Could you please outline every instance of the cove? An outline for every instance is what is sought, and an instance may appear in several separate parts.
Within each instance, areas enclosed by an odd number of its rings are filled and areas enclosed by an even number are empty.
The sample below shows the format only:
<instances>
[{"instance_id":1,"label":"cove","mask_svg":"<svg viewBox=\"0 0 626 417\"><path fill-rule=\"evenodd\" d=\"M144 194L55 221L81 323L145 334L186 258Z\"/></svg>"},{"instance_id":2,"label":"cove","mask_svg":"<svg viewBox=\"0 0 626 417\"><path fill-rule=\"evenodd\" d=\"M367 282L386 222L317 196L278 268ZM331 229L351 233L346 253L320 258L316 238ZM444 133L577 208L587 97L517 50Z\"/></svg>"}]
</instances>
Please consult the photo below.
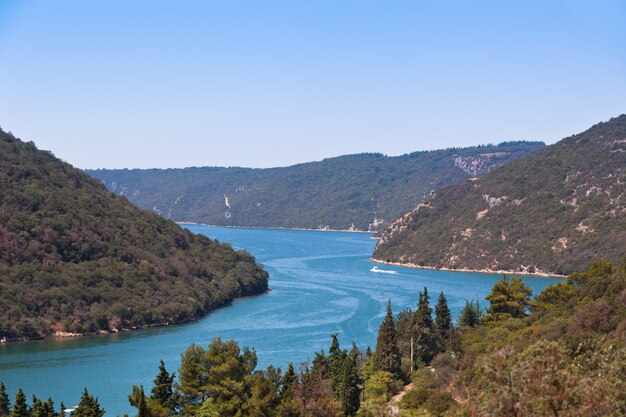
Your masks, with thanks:
<instances>
[{"instance_id":1,"label":"cove","mask_svg":"<svg viewBox=\"0 0 626 417\"><path fill-rule=\"evenodd\" d=\"M260 369L272 364L284 369L288 361L298 363L314 357L314 353L329 346L331 334L337 332L342 346L348 348L353 340L363 350L369 345L374 349L378 327L383 318L387 300L391 298L395 312L406 307L415 308L419 291L428 286L432 305L441 290L445 293L454 318L468 299L479 298L483 307L487 304L484 299L500 276L486 274L424 270L378 265L381 269L397 271L395 275L369 272L374 265L369 259L375 244L370 234L263 229L223 228L198 225L185 225L189 230L232 244L235 249L247 249L270 273L270 293L237 300L231 305L215 311L199 321L187 324L112 335L0 345L0 381L5 382L12 401L18 387L22 387L30 401L32 393L41 398L53 397L57 406L61 400L68 406L76 405L84 386L97 396L110 417L135 413L126 400L132 386L142 384L149 391L160 359L164 359L168 371L176 371L180 363L180 354L193 342L206 346L212 338L235 339L241 345L256 349ZM552 277L522 277L535 294L559 280Z\"/></svg>"}]
</instances>

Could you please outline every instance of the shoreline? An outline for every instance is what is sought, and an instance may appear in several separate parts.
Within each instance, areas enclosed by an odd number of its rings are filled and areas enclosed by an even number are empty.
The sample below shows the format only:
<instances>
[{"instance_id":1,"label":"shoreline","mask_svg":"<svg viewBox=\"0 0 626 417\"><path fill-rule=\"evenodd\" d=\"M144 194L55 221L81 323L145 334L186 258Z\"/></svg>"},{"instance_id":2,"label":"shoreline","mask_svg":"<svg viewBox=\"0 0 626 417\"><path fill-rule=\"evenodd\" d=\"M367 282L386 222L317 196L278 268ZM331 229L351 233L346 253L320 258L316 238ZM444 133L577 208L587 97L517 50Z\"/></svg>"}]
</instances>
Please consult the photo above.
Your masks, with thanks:
<instances>
[{"instance_id":1,"label":"shoreline","mask_svg":"<svg viewBox=\"0 0 626 417\"><path fill-rule=\"evenodd\" d=\"M111 330L99 330L95 332L83 333L77 333L60 331L56 331L49 335L41 337L29 339L11 339L4 337L0 339L0 346L18 343L24 343L39 342L51 340L59 341L83 337L96 337L100 336L121 334L162 327L168 327L193 323L205 319L212 313L222 308L229 307L235 302L239 300L265 295L273 291L269 288L262 293L245 295L234 298L231 300L206 312L200 316L192 318L188 320L177 322L169 322L148 324L127 328L123 328Z\"/></svg>"},{"instance_id":2,"label":"shoreline","mask_svg":"<svg viewBox=\"0 0 626 417\"><path fill-rule=\"evenodd\" d=\"M536 276L541 277L564 278L568 278L568 276L560 274L543 272L537 272L533 273L509 270L475 269L461 268L455 269L443 267L421 266L416 264L410 263L388 262L373 258L369 258L373 262L380 264L419 269L452 272L480 273L498 275L513 275Z\"/></svg>"},{"instance_id":3,"label":"shoreline","mask_svg":"<svg viewBox=\"0 0 626 417\"><path fill-rule=\"evenodd\" d=\"M377 232L373 231L354 230L348 229L333 229L327 228L323 229L301 228L293 228L277 226L244 226L222 225L214 225L202 223L191 221L175 221L176 224L181 225L187 224L190 225L198 225L212 227L217 227L239 229L258 229L281 230L304 231L329 232L339 232L352 233L373 234Z\"/></svg>"}]
</instances>

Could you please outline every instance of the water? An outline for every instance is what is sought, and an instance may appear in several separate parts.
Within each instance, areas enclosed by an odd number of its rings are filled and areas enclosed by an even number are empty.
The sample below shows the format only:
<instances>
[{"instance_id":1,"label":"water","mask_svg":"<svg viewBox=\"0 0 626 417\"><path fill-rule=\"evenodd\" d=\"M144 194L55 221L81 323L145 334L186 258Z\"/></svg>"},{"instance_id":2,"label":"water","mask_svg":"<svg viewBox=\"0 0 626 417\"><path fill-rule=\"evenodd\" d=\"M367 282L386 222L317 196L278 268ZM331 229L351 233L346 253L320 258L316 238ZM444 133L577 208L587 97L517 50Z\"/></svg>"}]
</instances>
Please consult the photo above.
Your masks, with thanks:
<instances>
[{"instance_id":1,"label":"water","mask_svg":"<svg viewBox=\"0 0 626 417\"><path fill-rule=\"evenodd\" d=\"M341 345L348 348L353 339L360 348L374 347L377 329L384 315L387 300L391 298L395 312L408 306L415 308L418 292L427 285L433 306L440 291L444 291L454 318L465 304L465 300L477 297L483 300L500 276L483 274L434 271L385 266L379 268L398 272L394 275L369 272L374 264L369 261L375 242L368 234L260 229L236 229L189 225L191 231L232 243L235 248L246 248L263 264L270 274L270 294L237 300L231 305L213 312L201 321L179 326L144 330L122 334L0 345L0 381L4 382L12 399L18 387L23 387L29 399L31 394L64 402L66 406L76 405L84 385L98 398L109 416L135 413L126 400L133 384L151 387L160 359L164 360L169 371L175 371L180 363L180 354L193 341L206 347L213 337L220 336L225 339L236 339L240 345L255 347L261 369L271 364L284 368L289 361L296 363L312 358L316 351L329 348L330 334L338 332ZM525 282L532 287L535 294L556 281L552 278L526 277Z\"/></svg>"}]
</instances>

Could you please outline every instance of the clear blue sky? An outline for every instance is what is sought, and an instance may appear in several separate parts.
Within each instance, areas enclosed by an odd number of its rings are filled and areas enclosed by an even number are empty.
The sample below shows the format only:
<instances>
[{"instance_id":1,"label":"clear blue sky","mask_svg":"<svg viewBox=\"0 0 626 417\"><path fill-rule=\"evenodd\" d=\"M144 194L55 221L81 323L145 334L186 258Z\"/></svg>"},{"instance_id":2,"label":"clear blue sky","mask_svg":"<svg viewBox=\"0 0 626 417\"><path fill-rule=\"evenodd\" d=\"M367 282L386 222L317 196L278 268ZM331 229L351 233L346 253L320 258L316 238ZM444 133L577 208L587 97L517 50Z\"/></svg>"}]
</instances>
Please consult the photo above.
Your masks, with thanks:
<instances>
[{"instance_id":1,"label":"clear blue sky","mask_svg":"<svg viewBox=\"0 0 626 417\"><path fill-rule=\"evenodd\" d=\"M0 1L0 126L81 168L158 167L229 165L264 167L290 164L343 154L370 151L394 155L419 150L523 139L553 142L626 111L626 1L618 1L340 1L65 1Z\"/></svg>"}]
</instances>

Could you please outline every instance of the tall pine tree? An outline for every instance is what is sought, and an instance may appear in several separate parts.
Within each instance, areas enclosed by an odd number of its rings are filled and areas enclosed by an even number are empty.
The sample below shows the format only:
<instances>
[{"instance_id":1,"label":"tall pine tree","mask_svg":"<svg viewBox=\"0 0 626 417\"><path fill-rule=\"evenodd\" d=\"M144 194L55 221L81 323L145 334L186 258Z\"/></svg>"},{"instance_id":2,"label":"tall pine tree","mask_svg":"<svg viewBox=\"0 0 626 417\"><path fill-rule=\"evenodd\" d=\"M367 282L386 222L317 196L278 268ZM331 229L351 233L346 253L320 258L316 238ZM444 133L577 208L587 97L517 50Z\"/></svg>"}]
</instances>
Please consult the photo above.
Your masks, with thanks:
<instances>
[{"instance_id":1,"label":"tall pine tree","mask_svg":"<svg viewBox=\"0 0 626 417\"><path fill-rule=\"evenodd\" d=\"M434 325L432 317L432 309L429 304L430 302L426 286L424 292L420 292L417 311L415 313L415 318L413 331L414 339L414 346L415 358L422 361L425 364L429 363L436 354L438 350L437 340L437 336L434 329Z\"/></svg>"},{"instance_id":2,"label":"tall pine tree","mask_svg":"<svg viewBox=\"0 0 626 417\"><path fill-rule=\"evenodd\" d=\"M459 323L459 326L466 327L476 327L480 324L481 318L482 313L477 299L475 304L473 300L471 302L466 299L466 306L461 310L458 323Z\"/></svg>"},{"instance_id":3,"label":"tall pine tree","mask_svg":"<svg viewBox=\"0 0 626 417\"><path fill-rule=\"evenodd\" d=\"M400 353L397 344L397 339L395 325L392 312L391 302L389 299L386 315L379 329L375 353L375 366L377 370L391 373L396 380L401 376L401 370Z\"/></svg>"},{"instance_id":4,"label":"tall pine tree","mask_svg":"<svg viewBox=\"0 0 626 417\"><path fill-rule=\"evenodd\" d=\"M6 389L5 385L2 383L0 383L0 415L1 417L5 417L9 415L10 411L10 402Z\"/></svg>"},{"instance_id":5,"label":"tall pine tree","mask_svg":"<svg viewBox=\"0 0 626 417\"><path fill-rule=\"evenodd\" d=\"M439 338L440 350L444 351L449 348L452 334L452 323L451 314L444 295L442 291L438 297L438 302L435 308L435 323L434 321L435 330Z\"/></svg>"},{"instance_id":6,"label":"tall pine tree","mask_svg":"<svg viewBox=\"0 0 626 417\"><path fill-rule=\"evenodd\" d=\"M15 401L10 413L10 417L30 417L30 409L27 403L26 397L24 393L20 387L16 395Z\"/></svg>"},{"instance_id":7,"label":"tall pine tree","mask_svg":"<svg viewBox=\"0 0 626 417\"><path fill-rule=\"evenodd\" d=\"M348 356L343 362L341 372L339 395L339 400L341 403L342 409L344 416L349 417L354 416L359 409L360 399L360 379L358 373L356 360L354 356Z\"/></svg>"},{"instance_id":8,"label":"tall pine tree","mask_svg":"<svg viewBox=\"0 0 626 417\"><path fill-rule=\"evenodd\" d=\"M160 359L159 371L154 380L154 385L151 391L151 399L153 400L162 407L169 410L174 411L175 407L175 401L173 391L173 382L175 378L175 373L169 374L165 367L163 359Z\"/></svg>"},{"instance_id":9,"label":"tall pine tree","mask_svg":"<svg viewBox=\"0 0 626 417\"><path fill-rule=\"evenodd\" d=\"M101 408L98 399L89 394L85 386L80 402L78 405L73 414L73 417L101 417L105 414L105 410Z\"/></svg>"}]
</instances>

